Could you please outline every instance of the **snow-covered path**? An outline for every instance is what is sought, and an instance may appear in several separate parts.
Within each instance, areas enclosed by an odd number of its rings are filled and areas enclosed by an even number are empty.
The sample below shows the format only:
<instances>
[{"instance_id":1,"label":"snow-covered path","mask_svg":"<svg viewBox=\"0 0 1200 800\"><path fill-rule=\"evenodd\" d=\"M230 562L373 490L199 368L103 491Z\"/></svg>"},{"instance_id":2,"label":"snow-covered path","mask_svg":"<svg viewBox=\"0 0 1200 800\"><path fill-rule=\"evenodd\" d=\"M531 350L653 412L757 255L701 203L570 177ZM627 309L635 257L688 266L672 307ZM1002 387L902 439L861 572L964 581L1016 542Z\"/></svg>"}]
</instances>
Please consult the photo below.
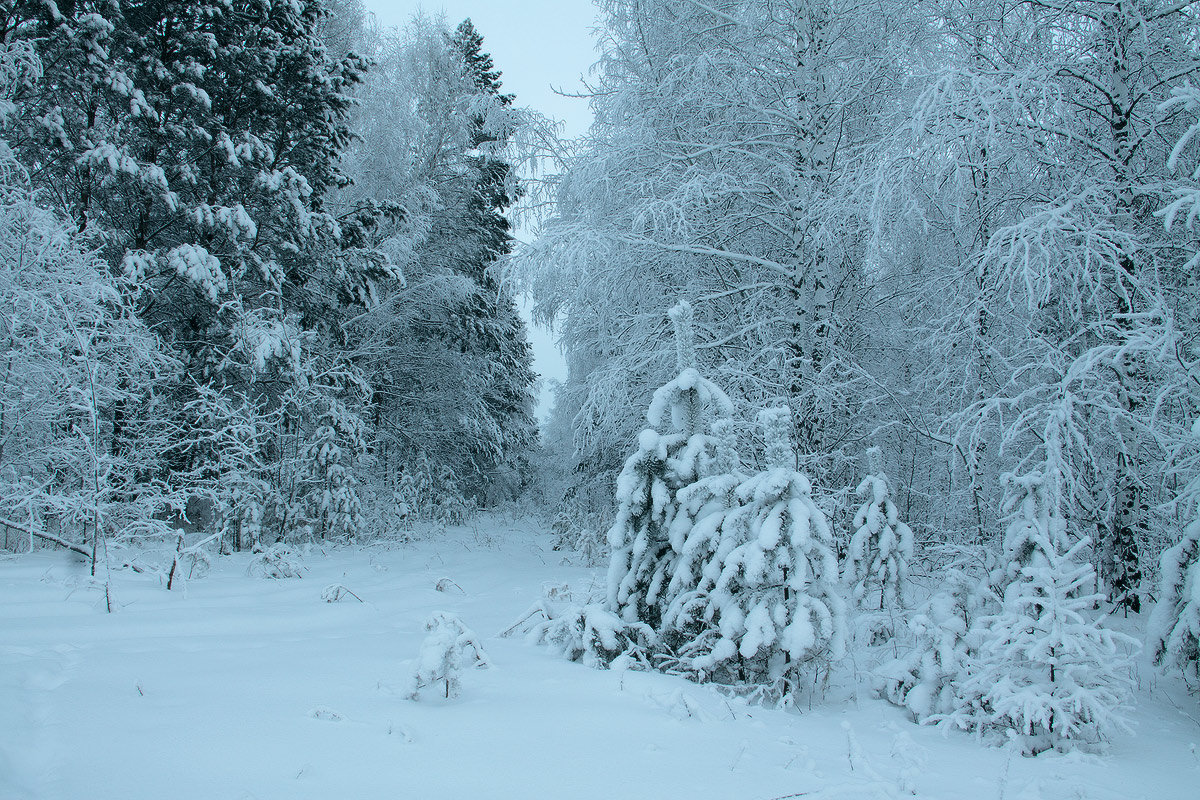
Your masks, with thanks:
<instances>
[{"instance_id":1,"label":"snow-covered path","mask_svg":"<svg viewBox=\"0 0 1200 800\"><path fill-rule=\"evenodd\" d=\"M530 524L482 524L402 548L311 552L303 579L269 580L247 577L248 555L217 560L213 573L169 594L154 580L123 571L116 579L120 613L104 614L101 594L68 555L44 553L0 561L0 799L235 798L653 798L757 800L776 798L1056 798L1186 800L1198 795L1200 707L1142 667L1143 684L1154 684L1152 695L1140 692L1136 735L1119 737L1106 757L1046 754L1031 760L979 745L969 736L917 727L865 689L855 694L849 672L822 706L798 713L747 707L704 687L661 675L590 670L516 639L496 637L539 597L546 581L568 581L578 588L600 578L600 571L567 566ZM460 699L404 700L405 684L430 612L454 611L482 637L494 668L466 673ZM322 602L322 589L341 582L365 601Z\"/></svg>"}]
</instances>

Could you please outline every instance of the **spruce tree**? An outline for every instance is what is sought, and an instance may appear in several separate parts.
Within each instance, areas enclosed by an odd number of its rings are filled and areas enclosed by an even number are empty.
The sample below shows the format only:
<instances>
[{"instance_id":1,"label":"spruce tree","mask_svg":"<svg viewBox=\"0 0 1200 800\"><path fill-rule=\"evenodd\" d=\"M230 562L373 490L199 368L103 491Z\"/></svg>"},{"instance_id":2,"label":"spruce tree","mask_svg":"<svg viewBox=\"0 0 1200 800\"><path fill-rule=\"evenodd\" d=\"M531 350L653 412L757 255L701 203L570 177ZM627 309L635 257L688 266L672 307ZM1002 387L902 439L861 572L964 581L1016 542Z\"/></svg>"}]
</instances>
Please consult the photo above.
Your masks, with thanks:
<instances>
[{"instance_id":1,"label":"spruce tree","mask_svg":"<svg viewBox=\"0 0 1200 800\"><path fill-rule=\"evenodd\" d=\"M1149 638L1155 665L1176 667L1193 686L1200 682L1200 518L1189 524L1180 542L1163 552L1160 561L1160 584L1158 601L1150 620Z\"/></svg>"},{"instance_id":2,"label":"spruce tree","mask_svg":"<svg viewBox=\"0 0 1200 800\"><path fill-rule=\"evenodd\" d=\"M675 558L670 531L679 509L679 491L710 475L718 443L704 431L710 420L732 414L732 404L725 394L695 369L691 307L683 301L669 312L675 327L678 376L655 391L647 416L651 427L640 433L637 451L627 459L617 481L618 514L607 535L612 551L608 575L608 608L627 622L643 622L658 631L669 599L665 594Z\"/></svg>"},{"instance_id":3,"label":"spruce tree","mask_svg":"<svg viewBox=\"0 0 1200 800\"><path fill-rule=\"evenodd\" d=\"M480 467L486 479L500 495L517 492L529 478L528 457L537 443L537 426L534 416L532 352L511 290L498 279L498 261L512 251L511 224L505 214L520 196L511 165L501 156L511 132L511 125L497 125L486 119L489 107L510 108L515 95L502 93L501 72L495 69L492 56L483 50L483 39L469 18L460 23L449 40L451 49L459 56L466 78L485 102L472 102L470 152L466 157L470 178L452 189L454 200L448 207L456 215L447 234L454 268L474 283L463 305L460 334L468 351L478 354L488 364L483 398L488 412L501 433L500 449ZM503 477L498 472L507 466L512 471Z\"/></svg>"},{"instance_id":4,"label":"spruce tree","mask_svg":"<svg viewBox=\"0 0 1200 800\"><path fill-rule=\"evenodd\" d=\"M913 533L906 524L899 520L897 508L890 498L887 476L882 472L878 448L872 448L870 455L872 473L866 476L855 491L865 501L854 516L853 525L856 530L850 541L848 561L845 570L845 581L853 587L853 595L858 604L864 607L870 602L867 596L868 588L878 588L879 608L897 610L904 606L904 593L908 572L908 565L913 553Z\"/></svg>"},{"instance_id":5,"label":"spruce tree","mask_svg":"<svg viewBox=\"0 0 1200 800\"><path fill-rule=\"evenodd\" d=\"M727 683L762 687L769 697L791 698L806 675L826 667L844 653L846 630L845 608L837 588L838 571L828 522L812 500L809 480L796 470L796 455L790 439L791 413L785 408L773 408L760 413L766 446L764 470L740 482L726 508L717 508L697 522L684 543L676 574L696 575L695 554L704 554L698 583L691 592L677 596L669 619L674 629L664 638L675 641L683 665L702 677Z\"/></svg>"}]
</instances>

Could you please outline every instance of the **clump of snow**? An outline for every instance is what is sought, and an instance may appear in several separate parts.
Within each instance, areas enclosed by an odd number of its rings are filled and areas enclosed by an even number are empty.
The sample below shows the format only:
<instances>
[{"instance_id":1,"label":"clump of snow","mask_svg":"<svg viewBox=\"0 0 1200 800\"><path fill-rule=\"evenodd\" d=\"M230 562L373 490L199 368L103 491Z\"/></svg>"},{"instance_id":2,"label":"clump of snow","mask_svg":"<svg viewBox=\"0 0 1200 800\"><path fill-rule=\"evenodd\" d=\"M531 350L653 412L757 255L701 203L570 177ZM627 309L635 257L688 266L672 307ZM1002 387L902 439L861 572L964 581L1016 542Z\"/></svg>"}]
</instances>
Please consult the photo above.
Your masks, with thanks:
<instances>
[{"instance_id":1,"label":"clump of snow","mask_svg":"<svg viewBox=\"0 0 1200 800\"><path fill-rule=\"evenodd\" d=\"M227 290L229 283L218 259L201 246L185 243L170 250L165 256L168 266L203 294L211 303L215 303L219 295Z\"/></svg>"}]
</instances>

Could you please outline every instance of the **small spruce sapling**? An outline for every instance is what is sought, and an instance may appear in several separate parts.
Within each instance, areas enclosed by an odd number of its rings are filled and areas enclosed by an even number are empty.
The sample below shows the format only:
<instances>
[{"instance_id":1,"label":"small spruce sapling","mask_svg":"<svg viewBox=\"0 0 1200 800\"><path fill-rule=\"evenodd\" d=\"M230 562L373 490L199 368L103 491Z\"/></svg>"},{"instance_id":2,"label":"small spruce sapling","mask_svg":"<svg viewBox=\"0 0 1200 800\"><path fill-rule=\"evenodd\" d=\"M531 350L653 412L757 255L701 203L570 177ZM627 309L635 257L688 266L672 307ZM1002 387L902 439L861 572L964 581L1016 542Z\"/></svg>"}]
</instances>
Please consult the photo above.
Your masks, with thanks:
<instances>
[{"instance_id":1,"label":"small spruce sapling","mask_svg":"<svg viewBox=\"0 0 1200 800\"><path fill-rule=\"evenodd\" d=\"M367 447L362 420L340 401L330 400L326 409L321 415L307 450L312 491L309 497L309 515L316 520L321 538L338 538L353 540L363 527L362 506L354 473L354 462L365 455Z\"/></svg>"},{"instance_id":2,"label":"small spruce sapling","mask_svg":"<svg viewBox=\"0 0 1200 800\"><path fill-rule=\"evenodd\" d=\"M979 655L981 628L975 623L987 613L995 611L997 599L986 584L957 569L951 569L946 576L944 589L933 596L908 623L915 641L913 649L906 655L883 665L877 672L882 681L881 692L889 701L908 710L915 722L924 723L954 712L957 707L957 690Z\"/></svg>"},{"instance_id":3,"label":"small spruce sapling","mask_svg":"<svg viewBox=\"0 0 1200 800\"><path fill-rule=\"evenodd\" d=\"M861 608L868 603L868 591L878 586L880 609L899 610L905 606L905 594L909 565L913 552L913 536L908 526L898 518L897 508L890 498L887 478L882 470L881 455L877 447L868 451L871 472L862 481L855 492L865 500L852 521L856 531L851 539L844 578L853 588L853 596Z\"/></svg>"},{"instance_id":4,"label":"small spruce sapling","mask_svg":"<svg viewBox=\"0 0 1200 800\"><path fill-rule=\"evenodd\" d=\"M677 496L679 507L669 532L670 543L676 556L666 594L669 604L664 620L669 646L693 650L715 632L711 619L705 619L706 590L715 580L715 573L705 575L718 567L713 565L723 542L728 542L728 537L722 535L721 523L726 514L739 506L737 489L748 477L740 471L733 421L727 418L712 423L712 435L717 447L712 474L680 490Z\"/></svg>"},{"instance_id":5,"label":"small spruce sapling","mask_svg":"<svg viewBox=\"0 0 1200 800\"><path fill-rule=\"evenodd\" d=\"M1038 472L1018 477L1007 476L1008 496L1005 508L1012 518L1005 537L1007 580L1000 612L981 621L984 630L979 661L961 687L958 708L950 719L961 727L1017 733L1028 753L1103 740L1114 727L1127 728L1121 714L1131 690L1128 659L1117 647L1134 640L1099 626L1088 614L1102 596L1088 592L1095 578L1091 564L1081 559L1081 552L1091 544L1087 537L1067 548L1066 520L1059 514L1057 475Z\"/></svg>"},{"instance_id":6,"label":"small spruce sapling","mask_svg":"<svg viewBox=\"0 0 1200 800\"><path fill-rule=\"evenodd\" d=\"M475 633L465 626L461 619L453 613L439 611L434 613L425 624L425 629L428 633L422 643L410 684L408 699L419 700L421 689L443 683L443 694L446 699L457 697L461 691L461 674L467 655L466 650L471 649L469 667L486 668L490 663Z\"/></svg>"}]
</instances>

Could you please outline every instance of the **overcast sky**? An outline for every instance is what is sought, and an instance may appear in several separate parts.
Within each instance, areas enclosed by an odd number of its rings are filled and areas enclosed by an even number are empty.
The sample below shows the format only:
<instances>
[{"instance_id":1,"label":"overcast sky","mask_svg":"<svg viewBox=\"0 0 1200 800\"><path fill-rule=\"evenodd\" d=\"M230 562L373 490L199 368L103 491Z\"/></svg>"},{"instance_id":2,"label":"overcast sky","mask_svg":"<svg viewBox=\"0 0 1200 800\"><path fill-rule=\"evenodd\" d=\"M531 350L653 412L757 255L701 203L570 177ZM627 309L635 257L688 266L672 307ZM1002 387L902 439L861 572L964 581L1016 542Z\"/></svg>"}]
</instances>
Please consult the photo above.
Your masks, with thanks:
<instances>
[{"instance_id":1,"label":"overcast sky","mask_svg":"<svg viewBox=\"0 0 1200 800\"><path fill-rule=\"evenodd\" d=\"M556 95L554 90L579 91L580 82L596 59L590 29L594 26L596 10L590 0L450 0L418 3L407 0L364 0L368 11L375 13L384 24L402 26L420 9L432 15L444 11L450 29L466 18L470 17L484 40L484 49L492 55L496 66L503 74L504 91L516 94L518 105L530 107L564 122L566 136L577 136L585 130L591 118L586 101Z\"/></svg>"},{"instance_id":2,"label":"overcast sky","mask_svg":"<svg viewBox=\"0 0 1200 800\"><path fill-rule=\"evenodd\" d=\"M516 102L562 122L564 136L573 137L583 134L592 119L586 100L563 96L555 91L577 93L596 58L591 30L595 24L596 10L590 0L454 0L418 3L407 0L364 0L368 11L374 13L386 25L402 26L421 9L431 15L444 12L450 29L469 16L484 40L484 50L492 55L495 65L502 73L503 91L516 94ZM565 363L555 347L550 332L530 327L530 339L534 351L535 369L547 380L562 380L566 373ZM538 418L543 420L549 408L549 397L544 384L538 410Z\"/></svg>"}]
</instances>

